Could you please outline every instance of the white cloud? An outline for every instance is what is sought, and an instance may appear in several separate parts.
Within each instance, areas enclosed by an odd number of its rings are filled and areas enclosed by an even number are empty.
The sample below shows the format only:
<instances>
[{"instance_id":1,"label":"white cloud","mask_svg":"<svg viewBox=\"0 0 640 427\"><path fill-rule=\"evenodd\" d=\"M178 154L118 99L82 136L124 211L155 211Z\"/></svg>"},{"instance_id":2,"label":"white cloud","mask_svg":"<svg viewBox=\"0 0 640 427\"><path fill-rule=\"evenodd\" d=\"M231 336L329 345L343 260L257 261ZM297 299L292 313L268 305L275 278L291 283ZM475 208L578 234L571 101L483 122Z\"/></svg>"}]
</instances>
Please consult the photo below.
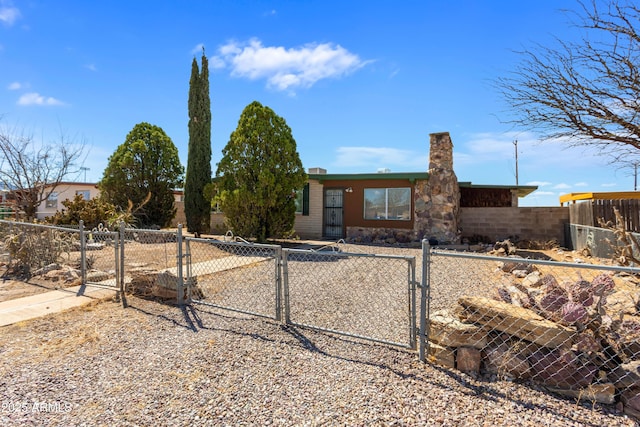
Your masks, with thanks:
<instances>
[{"instance_id":1,"label":"white cloud","mask_svg":"<svg viewBox=\"0 0 640 427\"><path fill-rule=\"evenodd\" d=\"M30 92L32 93L27 93L21 96L16 104L23 106L37 105L44 106L57 106L64 105L63 102L52 97L45 97L36 92Z\"/></svg>"},{"instance_id":2,"label":"white cloud","mask_svg":"<svg viewBox=\"0 0 640 427\"><path fill-rule=\"evenodd\" d=\"M428 164L428 155L424 154L419 154L413 151L384 147L361 147L339 147L337 150L337 157L334 166L341 167L355 168L360 167L367 167L371 173L380 168L389 168L398 172L417 169L426 171Z\"/></svg>"},{"instance_id":3,"label":"white cloud","mask_svg":"<svg viewBox=\"0 0 640 427\"><path fill-rule=\"evenodd\" d=\"M577 187L588 187L588 183L584 182L579 182L574 185Z\"/></svg>"},{"instance_id":4,"label":"white cloud","mask_svg":"<svg viewBox=\"0 0 640 427\"><path fill-rule=\"evenodd\" d=\"M600 186L605 187L613 187L617 186L617 183L604 183Z\"/></svg>"},{"instance_id":5,"label":"white cloud","mask_svg":"<svg viewBox=\"0 0 640 427\"><path fill-rule=\"evenodd\" d=\"M555 192L545 191L536 190L533 194L536 196L555 196L556 194Z\"/></svg>"},{"instance_id":6,"label":"white cloud","mask_svg":"<svg viewBox=\"0 0 640 427\"><path fill-rule=\"evenodd\" d=\"M280 46L263 46L259 39L251 39L248 43L230 42L218 48L218 55L211 57L210 67L215 68L231 68L231 76L246 78L253 80L266 79L268 87L283 91L291 91L296 88L308 88L314 85L317 81L328 78L337 78L354 72L369 63L340 46L329 43L320 44L312 43L296 48L287 48Z\"/></svg>"},{"instance_id":7,"label":"white cloud","mask_svg":"<svg viewBox=\"0 0 640 427\"><path fill-rule=\"evenodd\" d=\"M0 21L7 26L13 25L16 20L21 16L20 12L18 8L12 6L11 3L5 2L0 3Z\"/></svg>"},{"instance_id":8,"label":"white cloud","mask_svg":"<svg viewBox=\"0 0 640 427\"><path fill-rule=\"evenodd\" d=\"M559 184L558 184L553 187L554 189L558 189L565 190L571 188L571 186L565 183L561 183Z\"/></svg>"},{"instance_id":9,"label":"white cloud","mask_svg":"<svg viewBox=\"0 0 640 427\"><path fill-rule=\"evenodd\" d=\"M19 82L13 82L9 84L7 88L9 90L18 90L22 88L24 86Z\"/></svg>"},{"instance_id":10,"label":"white cloud","mask_svg":"<svg viewBox=\"0 0 640 427\"><path fill-rule=\"evenodd\" d=\"M551 185L552 183L545 181L530 181L532 182L528 182L524 185L533 186L535 186L542 187Z\"/></svg>"},{"instance_id":11,"label":"white cloud","mask_svg":"<svg viewBox=\"0 0 640 427\"><path fill-rule=\"evenodd\" d=\"M199 43L192 49L190 53L193 55L195 55L203 52L204 46L204 44L203 43Z\"/></svg>"},{"instance_id":12,"label":"white cloud","mask_svg":"<svg viewBox=\"0 0 640 427\"><path fill-rule=\"evenodd\" d=\"M92 63L88 64L87 63L84 67L89 70L95 72L97 71L97 67Z\"/></svg>"}]
</instances>

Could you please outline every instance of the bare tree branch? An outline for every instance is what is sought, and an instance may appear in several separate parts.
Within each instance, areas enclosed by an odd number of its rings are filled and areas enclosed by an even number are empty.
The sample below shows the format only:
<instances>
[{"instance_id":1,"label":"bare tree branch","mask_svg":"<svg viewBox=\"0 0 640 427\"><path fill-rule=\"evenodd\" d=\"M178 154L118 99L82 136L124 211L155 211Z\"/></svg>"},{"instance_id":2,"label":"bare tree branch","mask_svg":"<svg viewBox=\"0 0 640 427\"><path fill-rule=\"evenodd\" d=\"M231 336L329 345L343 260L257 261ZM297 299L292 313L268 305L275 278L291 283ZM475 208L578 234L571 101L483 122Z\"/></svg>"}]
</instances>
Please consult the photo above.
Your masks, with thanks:
<instances>
[{"instance_id":1,"label":"bare tree branch","mask_svg":"<svg viewBox=\"0 0 640 427\"><path fill-rule=\"evenodd\" d=\"M571 146L592 146L615 161L640 153L640 81L640 7L632 2L627 3L620 0L611 0L602 11L595 0L588 4L580 3L583 10L576 12L577 20L576 25L584 34L578 42L558 41L558 47L553 48L537 45L532 49L521 51L522 61L510 75L496 80L496 86L510 106L511 116L505 121L517 127L537 131L543 140L560 140Z\"/></svg>"},{"instance_id":2,"label":"bare tree branch","mask_svg":"<svg viewBox=\"0 0 640 427\"><path fill-rule=\"evenodd\" d=\"M2 128L0 132L0 184L5 189L10 191L15 198L17 207L22 210L29 220L34 219L39 205L46 200L61 182L67 177L79 172L79 167L75 164L81 157L84 151L84 144L71 141L62 133L57 141L50 143L37 143L31 134L27 134L23 131L18 132L14 129Z\"/></svg>"}]
</instances>

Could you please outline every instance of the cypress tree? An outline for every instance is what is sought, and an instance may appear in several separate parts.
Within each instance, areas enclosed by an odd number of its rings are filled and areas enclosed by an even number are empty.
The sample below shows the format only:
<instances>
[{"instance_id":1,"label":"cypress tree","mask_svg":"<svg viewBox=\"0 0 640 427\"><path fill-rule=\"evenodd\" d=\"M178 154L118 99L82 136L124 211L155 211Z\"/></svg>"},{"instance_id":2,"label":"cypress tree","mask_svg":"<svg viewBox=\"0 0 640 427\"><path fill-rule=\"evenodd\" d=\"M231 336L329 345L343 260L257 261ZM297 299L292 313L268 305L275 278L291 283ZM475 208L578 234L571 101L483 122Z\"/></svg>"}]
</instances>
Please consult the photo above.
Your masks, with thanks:
<instances>
[{"instance_id":1,"label":"cypress tree","mask_svg":"<svg viewBox=\"0 0 640 427\"><path fill-rule=\"evenodd\" d=\"M189 136L187 167L184 192L185 213L188 231L198 235L209 230L210 226L210 217L211 203L204 195L204 187L211 182L212 175L211 166L211 112L210 107L208 62L203 47L202 58L202 69L198 70L197 58L193 58L190 82L188 104L189 124L188 122Z\"/></svg>"}]
</instances>

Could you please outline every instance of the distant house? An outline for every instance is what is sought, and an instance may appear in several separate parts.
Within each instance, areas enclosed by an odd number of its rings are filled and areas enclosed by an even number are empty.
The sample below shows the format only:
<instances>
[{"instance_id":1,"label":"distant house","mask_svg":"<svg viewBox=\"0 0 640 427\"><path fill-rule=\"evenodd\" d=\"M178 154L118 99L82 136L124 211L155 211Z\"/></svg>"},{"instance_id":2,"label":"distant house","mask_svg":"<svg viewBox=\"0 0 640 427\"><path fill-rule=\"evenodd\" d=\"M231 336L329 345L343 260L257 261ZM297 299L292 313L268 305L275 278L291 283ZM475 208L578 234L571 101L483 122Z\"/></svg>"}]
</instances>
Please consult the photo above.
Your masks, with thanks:
<instances>
[{"instance_id":1,"label":"distant house","mask_svg":"<svg viewBox=\"0 0 640 427\"><path fill-rule=\"evenodd\" d=\"M89 200L97 197L101 194L96 183L70 182L60 182L55 188L48 198L39 205L37 212L37 219L43 219L53 215L58 211L64 208L62 202L66 200L73 200L78 195L82 195L84 200ZM174 190L175 201L179 202L183 200L183 190Z\"/></svg>"},{"instance_id":2,"label":"distant house","mask_svg":"<svg viewBox=\"0 0 640 427\"><path fill-rule=\"evenodd\" d=\"M58 211L64 208L62 202L66 200L73 200L77 195L81 195L84 200L89 200L99 196L99 191L95 183L69 182L60 182L53 190L45 201L41 202L38 207L37 214L37 219L43 219L47 217L52 216Z\"/></svg>"}]
</instances>

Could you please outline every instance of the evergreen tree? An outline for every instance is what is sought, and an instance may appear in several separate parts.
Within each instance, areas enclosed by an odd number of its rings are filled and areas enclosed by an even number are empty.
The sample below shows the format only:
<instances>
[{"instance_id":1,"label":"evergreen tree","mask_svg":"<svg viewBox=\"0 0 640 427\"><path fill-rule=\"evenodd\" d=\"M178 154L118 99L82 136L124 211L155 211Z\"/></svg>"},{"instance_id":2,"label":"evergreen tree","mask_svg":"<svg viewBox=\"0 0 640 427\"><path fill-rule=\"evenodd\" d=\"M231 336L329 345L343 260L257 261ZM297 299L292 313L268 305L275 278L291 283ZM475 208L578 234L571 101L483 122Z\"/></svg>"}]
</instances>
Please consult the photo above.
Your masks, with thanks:
<instances>
[{"instance_id":1,"label":"evergreen tree","mask_svg":"<svg viewBox=\"0 0 640 427\"><path fill-rule=\"evenodd\" d=\"M168 226L176 213L173 190L182 184L184 169L180 162L177 148L172 141L160 127L143 122L136 125L124 141L110 157L102 179L98 184L101 199L114 205L124 211L131 209L129 203L135 209L133 213L139 226Z\"/></svg>"},{"instance_id":2,"label":"evergreen tree","mask_svg":"<svg viewBox=\"0 0 640 427\"><path fill-rule=\"evenodd\" d=\"M290 129L283 118L275 114L273 110L255 101L243 109L237 127L223 151L223 157L218 165L217 173L220 203L228 225L238 235L256 238L260 243L271 237L284 237L292 232L295 218L295 192L303 187L307 179Z\"/></svg>"},{"instance_id":3,"label":"evergreen tree","mask_svg":"<svg viewBox=\"0 0 640 427\"><path fill-rule=\"evenodd\" d=\"M211 112L210 107L208 62L203 49L202 56L202 70L198 69L196 58L193 59L190 83L188 105L189 122L188 126L189 134L187 168L184 192L184 206L187 225L187 231L192 232L197 235L204 232L208 232L210 227L210 221L211 201L204 196L204 187L211 182Z\"/></svg>"}]
</instances>

